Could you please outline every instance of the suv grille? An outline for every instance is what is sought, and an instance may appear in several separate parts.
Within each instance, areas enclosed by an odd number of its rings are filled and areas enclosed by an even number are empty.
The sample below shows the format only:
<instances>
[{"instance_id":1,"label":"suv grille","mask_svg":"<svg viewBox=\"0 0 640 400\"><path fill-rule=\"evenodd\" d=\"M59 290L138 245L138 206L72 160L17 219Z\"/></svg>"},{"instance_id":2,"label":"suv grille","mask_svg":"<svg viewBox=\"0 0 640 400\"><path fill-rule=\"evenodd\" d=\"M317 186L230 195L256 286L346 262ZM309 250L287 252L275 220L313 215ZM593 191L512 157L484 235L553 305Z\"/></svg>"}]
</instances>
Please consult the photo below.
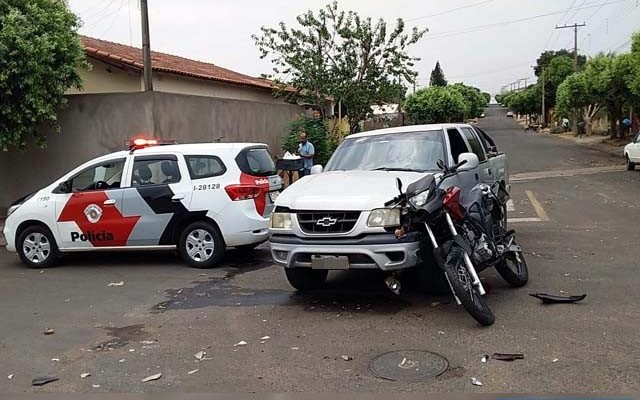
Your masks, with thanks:
<instances>
[{"instance_id":1,"label":"suv grille","mask_svg":"<svg viewBox=\"0 0 640 400\"><path fill-rule=\"evenodd\" d=\"M349 211L345 212L339 211L332 211L328 212L318 211L308 211L303 212L297 212L298 221L302 231L306 233L313 234L338 233L345 233L351 231L354 227L360 215L360 211Z\"/></svg>"}]
</instances>

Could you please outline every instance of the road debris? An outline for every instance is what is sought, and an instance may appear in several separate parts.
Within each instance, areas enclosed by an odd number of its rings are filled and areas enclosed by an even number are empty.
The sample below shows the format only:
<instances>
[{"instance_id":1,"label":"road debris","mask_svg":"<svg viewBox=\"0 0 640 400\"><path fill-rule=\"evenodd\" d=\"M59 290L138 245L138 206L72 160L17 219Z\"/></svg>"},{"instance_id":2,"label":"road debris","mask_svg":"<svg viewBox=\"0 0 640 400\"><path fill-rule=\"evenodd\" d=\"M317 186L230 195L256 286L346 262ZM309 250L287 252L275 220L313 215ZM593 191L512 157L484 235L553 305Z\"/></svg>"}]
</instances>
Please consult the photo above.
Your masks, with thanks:
<instances>
[{"instance_id":1,"label":"road debris","mask_svg":"<svg viewBox=\"0 0 640 400\"><path fill-rule=\"evenodd\" d=\"M147 377L143 379L142 378L142 382L147 382L156 380L160 379L162 375L161 373L158 373Z\"/></svg>"},{"instance_id":2,"label":"road debris","mask_svg":"<svg viewBox=\"0 0 640 400\"><path fill-rule=\"evenodd\" d=\"M100 384L93 384L92 387L97 389L98 388L102 387L101 386Z\"/></svg>"},{"instance_id":3,"label":"road debris","mask_svg":"<svg viewBox=\"0 0 640 400\"><path fill-rule=\"evenodd\" d=\"M146 340L139 342L144 345L148 345L153 344L156 342L149 340Z\"/></svg>"},{"instance_id":4,"label":"road debris","mask_svg":"<svg viewBox=\"0 0 640 400\"><path fill-rule=\"evenodd\" d=\"M445 335L445 332L443 331L438 331L438 334L443 335Z\"/></svg>"},{"instance_id":5,"label":"road debris","mask_svg":"<svg viewBox=\"0 0 640 400\"><path fill-rule=\"evenodd\" d=\"M80 375L81 379L87 378L87 377L91 376L91 373L81 373Z\"/></svg>"},{"instance_id":6,"label":"road debris","mask_svg":"<svg viewBox=\"0 0 640 400\"><path fill-rule=\"evenodd\" d=\"M353 357L347 355L343 355L341 356L342 360L346 361L350 361L353 360Z\"/></svg>"},{"instance_id":7,"label":"road debris","mask_svg":"<svg viewBox=\"0 0 640 400\"><path fill-rule=\"evenodd\" d=\"M205 351L200 351L193 355L196 359L200 361L205 357L206 353Z\"/></svg>"},{"instance_id":8,"label":"road debris","mask_svg":"<svg viewBox=\"0 0 640 400\"><path fill-rule=\"evenodd\" d=\"M299 347L291 347L291 350L299 350Z\"/></svg>"},{"instance_id":9,"label":"road debris","mask_svg":"<svg viewBox=\"0 0 640 400\"><path fill-rule=\"evenodd\" d=\"M524 359L525 355L522 353L492 353L494 354L490 357L495 360L506 361L510 362L519 359Z\"/></svg>"},{"instance_id":10,"label":"road debris","mask_svg":"<svg viewBox=\"0 0 640 400\"><path fill-rule=\"evenodd\" d=\"M48 328L43 331L44 336L45 335L53 335L55 332L55 330L51 328Z\"/></svg>"},{"instance_id":11,"label":"road debris","mask_svg":"<svg viewBox=\"0 0 640 400\"><path fill-rule=\"evenodd\" d=\"M42 377L37 377L32 379L32 386L42 386L52 382L58 381L60 379L54 376L44 376Z\"/></svg>"},{"instance_id":12,"label":"road debris","mask_svg":"<svg viewBox=\"0 0 640 400\"><path fill-rule=\"evenodd\" d=\"M552 361L552 363L556 363L560 360L558 358L554 358Z\"/></svg>"},{"instance_id":13,"label":"road debris","mask_svg":"<svg viewBox=\"0 0 640 400\"><path fill-rule=\"evenodd\" d=\"M198 370L200 369L193 369L195 370L188 371L188 375L192 375L200 371Z\"/></svg>"},{"instance_id":14,"label":"road debris","mask_svg":"<svg viewBox=\"0 0 640 400\"><path fill-rule=\"evenodd\" d=\"M487 363L488 359L489 359L489 355L484 355L481 360L482 363Z\"/></svg>"},{"instance_id":15,"label":"road debris","mask_svg":"<svg viewBox=\"0 0 640 400\"><path fill-rule=\"evenodd\" d=\"M127 360L125 359L121 359L117 362L122 363L123 363Z\"/></svg>"},{"instance_id":16,"label":"road debris","mask_svg":"<svg viewBox=\"0 0 640 400\"><path fill-rule=\"evenodd\" d=\"M551 295L543 293L531 293L530 296L537 298L541 300L543 304L568 303L572 303L580 301L586 298L587 294L568 296L563 296Z\"/></svg>"},{"instance_id":17,"label":"road debris","mask_svg":"<svg viewBox=\"0 0 640 400\"><path fill-rule=\"evenodd\" d=\"M11 374L7 376L7 379L12 380L15 375L16 374Z\"/></svg>"},{"instance_id":18,"label":"road debris","mask_svg":"<svg viewBox=\"0 0 640 400\"><path fill-rule=\"evenodd\" d=\"M129 352L135 352L135 349L131 348L130 350L129 348Z\"/></svg>"},{"instance_id":19,"label":"road debris","mask_svg":"<svg viewBox=\"0 0 640 400\"><path fill-rule=\"evenodd\" d=\"M476 386L483 386L482 382L480 382L477 378L473 377L471 379L471 383Z\"/></svg>"},{"instance_id":20,"label":"road debris","mask_svg":"<svg viewBox=\"0 0 640 400\"><path fill-rule=\"evenodd\" d=\"M107 284L107 287L117 287L124 286L124 281L120 281L118 282L112 282Z\"/></svg>"},{"instance_id":21,"label":"road debris","mask_svg":"<svg viewBox=\"0 0 640 400\"><path fill-rule=\"evenodd\" d=\"M263 336L263 337L259 339L265 341L271 339L271 337L269 336Z\"/></svg>"},{"instance_id":22,"label":"road debris","mask_svg":"<svg viewBox=\"0 0 640 400\"><path fill-rule=\"evenodd\" d=\"M58 362L61 360L58 358L52 358L51 361L54 362Z\"/></svg>"},{"instance_id":23,"label":"road debris","mask_svg":"<svg viewBox=\"0 0 640 400\"><path fill-rule=\"evenodd\" d=\"M238 347L247 345L247 342L243 340L242 340L232 346L234 347Z\"/></svg>"},{"instance_id":24,"label":"road debris","mask_svg":"<svg viewBox=\"0 0 640 400\"><path fill-rule=\"evenodd\" d=\"M441 304L440 302L432 302L431 305L431 307L435 307Z\"/></svg>"}]
</instances>

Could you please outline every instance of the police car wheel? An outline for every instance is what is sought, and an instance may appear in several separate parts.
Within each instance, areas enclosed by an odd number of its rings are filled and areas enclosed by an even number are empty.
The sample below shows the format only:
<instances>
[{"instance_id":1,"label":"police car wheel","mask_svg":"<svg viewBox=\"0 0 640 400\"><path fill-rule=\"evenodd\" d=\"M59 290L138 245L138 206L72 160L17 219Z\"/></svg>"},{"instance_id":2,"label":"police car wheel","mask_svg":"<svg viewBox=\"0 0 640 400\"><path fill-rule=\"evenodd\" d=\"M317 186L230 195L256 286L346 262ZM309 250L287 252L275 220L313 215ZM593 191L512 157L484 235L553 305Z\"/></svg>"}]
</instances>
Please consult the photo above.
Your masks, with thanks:
<instances>
[{"instance_id":1,"label":"police car wheel","mask_svg":"<svg viewBox=\"0 0 640 400\"><path fill-rule=\"evenodd\" d=\"M180 237L179 246L180 253L184 260L191 266L197 268L212 268L220 261L225 252L225 245L217 228L213 225L207 222L196 222L187 226Z\"/></svg>"},{"instance_id":2,"label":"police car wheel","mask_svg":"<svg viewBox=\"0 0 640 400\"><path fill-rule=\"evenodd\" d=\"M27 228L19 235L17 243L17 248L19 256L22 262L31 268L46 268L52 266L56 261L58 257L58 249L55 240L50 232L47 228L36 225Z\"/></svg>"}]
</instances>

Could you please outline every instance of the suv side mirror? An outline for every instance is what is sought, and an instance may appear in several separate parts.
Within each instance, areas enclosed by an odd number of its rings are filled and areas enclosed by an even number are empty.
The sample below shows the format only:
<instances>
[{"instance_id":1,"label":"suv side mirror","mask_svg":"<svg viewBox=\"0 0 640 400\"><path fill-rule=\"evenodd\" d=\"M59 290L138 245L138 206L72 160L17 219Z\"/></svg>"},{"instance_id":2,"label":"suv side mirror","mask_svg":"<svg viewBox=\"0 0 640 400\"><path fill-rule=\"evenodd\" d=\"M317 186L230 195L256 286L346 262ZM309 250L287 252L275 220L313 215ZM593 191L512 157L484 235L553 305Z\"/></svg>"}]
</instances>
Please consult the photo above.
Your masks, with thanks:
<instances>
[{"instance_id":1,"label":"suv side mirror","mask_svg":"<svg viewBox=\"0 0 640 400\"><path fill-rule=\"evenodd\" d=\"M463 161L463 160L467 161L462 165L460 166L458 170L460 171L471 170L476 169L479 165L479 159L477 155L473 153L461 153L458 158L459 163Z\"/></svg>"},{"instance_id":2,"label":"suv side mirror","mask_svg":"<svg viewBox=\"0 0 640 400\"><path fill-rule=\"evenodd\" d=\"M310 172L311 175L319 174L323 172L323 168L322 165L315 165L311 167Z\"/></svg>"}]
</instances>

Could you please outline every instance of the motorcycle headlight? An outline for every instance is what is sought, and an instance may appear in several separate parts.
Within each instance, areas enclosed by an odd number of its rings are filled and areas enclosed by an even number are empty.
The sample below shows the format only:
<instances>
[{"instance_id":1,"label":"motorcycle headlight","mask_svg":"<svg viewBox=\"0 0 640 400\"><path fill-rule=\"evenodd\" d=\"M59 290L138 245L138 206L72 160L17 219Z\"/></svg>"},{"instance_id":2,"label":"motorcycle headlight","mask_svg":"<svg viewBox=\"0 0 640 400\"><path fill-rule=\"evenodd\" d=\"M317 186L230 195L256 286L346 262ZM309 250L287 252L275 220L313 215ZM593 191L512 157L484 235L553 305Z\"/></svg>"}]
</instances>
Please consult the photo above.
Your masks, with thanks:
<instances>
[{"instance_id":1,"label":"motorcycle headlight","mask_svg":"<svg viewBox=\"0 0 640 400\"><path fill-rule=\"evenodd\" d=\"M424 206L427 202L429 194L429 190L426 190L412 197L408 200L413 207L418 208Z\"/></svg>"},{"instance_id":2,"label":"motorcycle headlight","mask_svg":"<svg viewBox=\"0 0 640 400\"><path fill-rule=\"evenodd\" d=\"M276 212L271 214L270 219L270 228L275 229L287 229L287 230L292 228L292 222L290 213L282 213Z\"/></svg>"},{"instance_id":3,"label":"motorcycle headlight","mask_svg":"<svg viewBox=\"0 0 640 400\"><path fill-rule=\"evenodd\" d=\"M400 209L396 208L392 209L389 208L373 209L369 216L367 223L368 227L392 227L400 225Z\"/></svg>"},{"instance_id":4,"label":"motorcycle headlight","mask_svg":"<svg viewBox=\"0 0 640 400\"><path fill-rule=\"evenodd\" d=\"M7 217L8 217L19 208L22 204L22 203L11 206L11 207L8 208L7 213Z\"/></svg>"}]
</instances>

